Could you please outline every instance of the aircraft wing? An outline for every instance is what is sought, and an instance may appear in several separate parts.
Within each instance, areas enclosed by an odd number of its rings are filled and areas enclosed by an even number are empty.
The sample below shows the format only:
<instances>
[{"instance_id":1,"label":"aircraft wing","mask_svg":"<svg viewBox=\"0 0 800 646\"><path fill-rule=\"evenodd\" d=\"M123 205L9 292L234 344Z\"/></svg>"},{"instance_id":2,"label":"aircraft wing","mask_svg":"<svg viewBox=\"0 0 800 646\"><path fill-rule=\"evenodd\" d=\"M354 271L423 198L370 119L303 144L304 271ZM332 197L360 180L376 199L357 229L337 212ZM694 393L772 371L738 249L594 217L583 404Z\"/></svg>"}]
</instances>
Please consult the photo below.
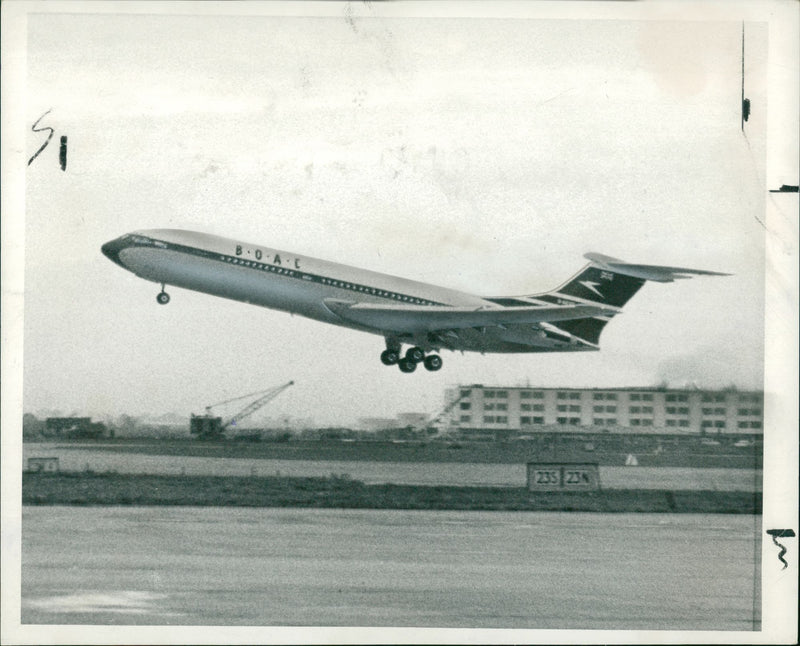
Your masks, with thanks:
<instances>
[{"instance_id":1,"label":"aircraft wing","mask_svg":"<svg viewBox=\"0 0 800 646\"><path fill-rule=\"evenodd\" d=\"M382 330L406 333L430 332L477 327L522 324L529 324L617 314L619 309L595 305L564 305L476 309L460 307L407 305L387 306L376 304L354 303L329 299L324 302L330 310L342 318L354 323Z\"/></svg>"}]
</instances>

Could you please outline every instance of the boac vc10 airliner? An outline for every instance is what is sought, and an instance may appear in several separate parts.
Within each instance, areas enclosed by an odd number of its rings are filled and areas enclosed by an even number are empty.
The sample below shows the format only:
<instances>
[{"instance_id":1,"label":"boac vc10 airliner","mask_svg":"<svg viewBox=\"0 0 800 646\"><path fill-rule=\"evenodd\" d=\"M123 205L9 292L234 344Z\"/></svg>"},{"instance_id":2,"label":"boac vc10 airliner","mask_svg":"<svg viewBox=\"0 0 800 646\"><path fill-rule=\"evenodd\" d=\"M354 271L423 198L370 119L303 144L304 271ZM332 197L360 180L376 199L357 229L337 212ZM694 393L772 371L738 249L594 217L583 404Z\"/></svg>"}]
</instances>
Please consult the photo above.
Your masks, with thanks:
<instances>
[{"instance_id":1,"label":"boac vc10 airliner","mask_svg":"<svg viewBox=\"0 0 800 646\"><path fill-rule=\"evenodd\" d=\"M647 281L667 282L696 275L729 275L716 272L654 265L631 264L601 254L585 254L590 262L563 285L551 291L533 295L509 297L485 297L206 234L181 230L145 230L126 234L102 246L102 252L114 262L142 278L162 285L156 301L163 305L171 300L163 286L170 285L302 315L312 319L384 336L386 348L379 357L385 365L398 365L402 372L412 373L420 362L429 372L442 367L441 349L487 353L514 353L599 350L599 337L605 325Z\"/></svg>"}]
</instances>

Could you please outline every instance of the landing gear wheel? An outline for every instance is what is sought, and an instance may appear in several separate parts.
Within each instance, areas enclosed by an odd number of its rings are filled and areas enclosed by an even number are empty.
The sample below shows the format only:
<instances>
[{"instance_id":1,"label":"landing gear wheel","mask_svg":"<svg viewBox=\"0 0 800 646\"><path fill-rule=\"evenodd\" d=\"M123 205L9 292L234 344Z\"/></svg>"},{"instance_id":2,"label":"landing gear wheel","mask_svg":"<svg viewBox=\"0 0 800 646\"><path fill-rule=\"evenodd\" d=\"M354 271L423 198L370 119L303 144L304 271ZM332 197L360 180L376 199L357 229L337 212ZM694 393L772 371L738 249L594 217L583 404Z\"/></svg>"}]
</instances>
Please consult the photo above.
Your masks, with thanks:
<instances>
[{"instance_id":1,"label":"landing gear wheel","mask_svg":"<svg viewBox=\"0 0 800 646\"><path fill-rule=\"evenodd\" d=\"M442 360L440 356L435 354L427 355L424 360L424 364L425 368L429 371L438 371L442 366Z\"/></svg>"},{"instance_id":2,"label":"landing gear wheel","mask_svg":"<svg viewBox=\"0 0 800 646\"><path fill-rule=\"evenodd\" d=\"M405 373L411 373L415 371L417 366L416 362L407 358L399 359L398 365L401 371Z\"/></svg>"},{"instance_id":3,"label":"landing gear wheel","mask_svg":"<svg viewBox=\"0 0 800 646\"><path fill-rule=\"evenodd\" d=\"M399 353L394 350L387 349L381 353L380 357L383 364L389 366L397 364L400 359Z\"/></svg>"},{"instance_id":4,"label":"landing gear wheel","mask_svg":"<svg viewBox=\"0 0 800 646\"><path fill-rule=\"evenodd\" d=\"M406 352L405 357L406 359L415 363L419 363L423 361L425 357L425 353L423 349L419 347L415 346L410 348Z\"/></svg>"},{"instance_id":5,"label":"landing gear wheel","mask_svg":"<svg viewBox=\"0 0 800 646\"><path fill-rule=\"evenodd\" d=\"M166 305L170 301L170 297L169 294L164 291L161 291L157 296L157 302L162 305Z\"/></svg>"}]
</instances>

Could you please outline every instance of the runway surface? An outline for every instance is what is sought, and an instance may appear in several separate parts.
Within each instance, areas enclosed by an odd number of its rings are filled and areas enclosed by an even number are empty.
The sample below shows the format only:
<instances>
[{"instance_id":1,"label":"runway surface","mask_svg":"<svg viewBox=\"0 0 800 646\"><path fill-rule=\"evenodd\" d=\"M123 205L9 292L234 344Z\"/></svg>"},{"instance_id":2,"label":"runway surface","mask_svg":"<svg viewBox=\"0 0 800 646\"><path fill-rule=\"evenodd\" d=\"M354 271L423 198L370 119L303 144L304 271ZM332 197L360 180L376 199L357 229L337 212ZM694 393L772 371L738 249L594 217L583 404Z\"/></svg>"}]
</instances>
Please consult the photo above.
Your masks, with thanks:
<instances>
[{"instance_id":1,"label":"runway surface","mask_svg":"<svg viewBox=\"0 0 800 646\"><path fill-rule=\"evenodd\" d=\"M503 464L303 460L151 455L87 449L48 443L23 445L23 464L31 457L58 457L60 469L70 471L93 470L97 472L112 470L122 473L208 475L269 476L278 474L286 476L324 476L346 474L352 478L370 484L384 483L424 485L526 486L526 464ZM612 467L600 466L601 486L605 488L740 491L762 491L762 469L693 468L679 467Z\"/></svg>"},{"instance_id":2,"label":"runway surface","mask_svg":"<svg viewBox=\"0 0 800 646\"><path fill-rule=\"evenodd\" d=\"M297 626L397 626L495 628L750 630L758 628L760 617L760 575L753 556L759 553L760 517L711 515L460 512L127 507L123 508L23 507L22 622L28 624L91 624Z\"/></svg>"}]
</instances>

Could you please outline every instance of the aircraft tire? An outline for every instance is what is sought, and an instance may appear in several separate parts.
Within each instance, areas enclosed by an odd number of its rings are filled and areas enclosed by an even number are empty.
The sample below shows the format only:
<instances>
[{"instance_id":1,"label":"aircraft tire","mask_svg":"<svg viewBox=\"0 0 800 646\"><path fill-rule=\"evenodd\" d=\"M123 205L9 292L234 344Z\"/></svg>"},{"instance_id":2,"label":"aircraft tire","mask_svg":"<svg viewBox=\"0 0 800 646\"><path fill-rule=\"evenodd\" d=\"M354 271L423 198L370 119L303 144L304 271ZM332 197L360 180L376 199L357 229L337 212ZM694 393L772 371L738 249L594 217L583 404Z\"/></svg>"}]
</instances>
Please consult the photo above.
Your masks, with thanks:
<instances>
[{"instance_id":1,"label":"aircraft tire","mask_svg":"<svg viewBox=\"0 0 800 646\"><path fill-rule=\"evenodd\" d=\"M399 353L396 351L387 349L381 353L380 357L383 364L389 366L397 364L400 359Z\"/></svg>"},{"instance_id":2,"label":"aircraft tire","mask_svg":"<svg viewBox=\"0 0 800 646\"><path fill-rule=\"evenodd\" d=\"M157 302L162 305L165 305L170 302L170 298L169 294L163 291L157 295Z\"/></svg>"},{"instance_id":3,"label":"aircraft tire","mask_svg":"<svg viewBox=\"0 0 800 646\"><path fill-rule=\"evenodd\" d=\"M416 362L406 357L399 360L398 365L401 371L405 373L413 373L416 369Z\"/></svg>"},{"instance_id":4,"label":"aircraft tire","mask_svg":"<svg viewBox=\"0 0 800 646\"><path fill-rule=\"evenodd\" d=\"M425 353L423 349L419 347L415 346L410 348L406 351L405 358L415 363L419 363L423 361L425 357Z\"/></svg>"},{"instance_id":5,"label":"aircraft tire","mask_svg":"<svg viewBox=\"0 0 800 646\"><path fill-rule=\"evenodd\" d=\"M427 356L424 360L424 364L425 368L429 371L438 371L442 366L442 360L440 356L436 354L432 354Z\"/></svg>"}]
</instances>

